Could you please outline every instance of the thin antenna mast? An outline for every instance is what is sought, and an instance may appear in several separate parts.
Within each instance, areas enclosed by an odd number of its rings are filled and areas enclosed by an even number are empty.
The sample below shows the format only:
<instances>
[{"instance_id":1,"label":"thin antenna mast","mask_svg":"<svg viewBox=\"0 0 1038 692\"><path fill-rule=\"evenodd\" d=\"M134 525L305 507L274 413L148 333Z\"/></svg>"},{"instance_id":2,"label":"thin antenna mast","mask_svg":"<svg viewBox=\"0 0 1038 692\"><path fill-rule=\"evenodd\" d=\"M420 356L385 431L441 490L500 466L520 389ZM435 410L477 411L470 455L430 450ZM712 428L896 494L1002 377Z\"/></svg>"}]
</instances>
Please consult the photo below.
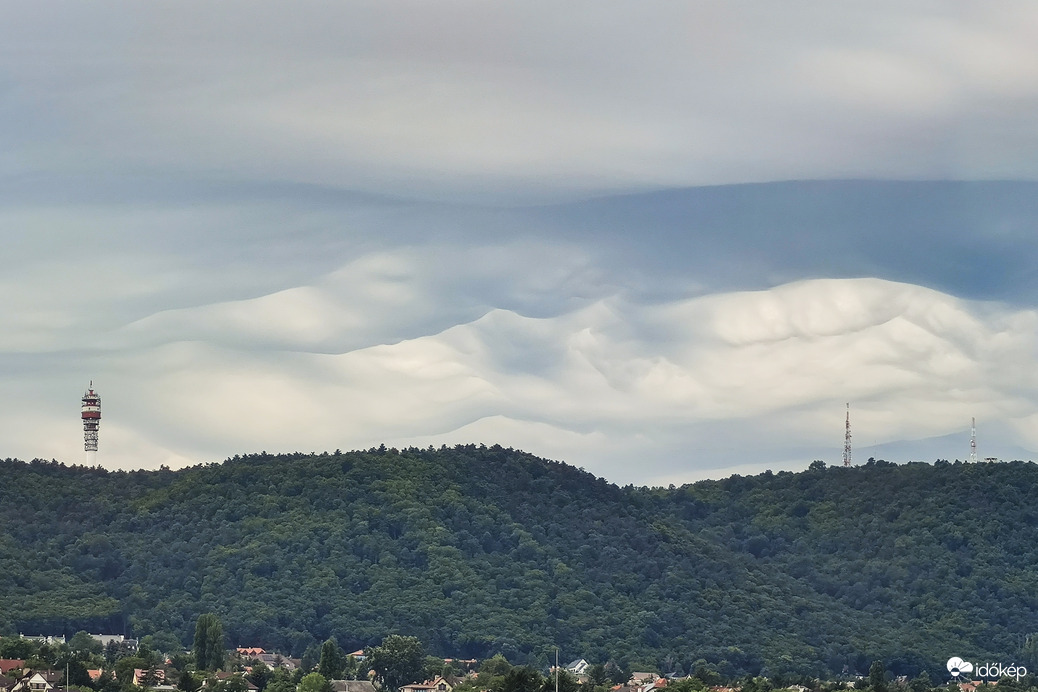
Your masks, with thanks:
<instances>
[{"instance_id":1,"label":"thin antenna mast","mask_svg":"<svg viewBox=\"0 0 1038 692\"><path fill-rule=\"evenodd\" d=\"M970 452L970 457L969 459L971 463L977 463L978 459L977 455L976 440L976 433L975 416L971 420L971 429Z\"/></svg>"},{"instance_id":2,"label":"thin antenna mast","mask_svg":"<svg viewBox=\"0 0 1038 692\"><path fill-rule=\"evenodd\" d=\"M851 442L851 434L849 414L849 401L847 404L847 409L845 431L845 439L843 461L843 465L847 467L851 466L852 455Z\"/></svg>"}]
</instances>

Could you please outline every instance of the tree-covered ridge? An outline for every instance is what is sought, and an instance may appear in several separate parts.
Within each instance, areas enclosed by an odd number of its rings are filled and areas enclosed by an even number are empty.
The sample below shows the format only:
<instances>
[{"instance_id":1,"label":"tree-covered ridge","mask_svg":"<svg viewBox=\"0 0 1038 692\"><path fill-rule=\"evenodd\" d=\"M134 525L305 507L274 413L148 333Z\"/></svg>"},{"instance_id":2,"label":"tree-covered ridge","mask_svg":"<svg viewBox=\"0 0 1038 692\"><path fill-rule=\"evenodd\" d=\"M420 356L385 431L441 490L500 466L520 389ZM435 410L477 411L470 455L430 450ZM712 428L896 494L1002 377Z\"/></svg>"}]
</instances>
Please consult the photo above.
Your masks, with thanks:
<instances>
[{"instance_id":1,"label":"tree-covered ridge","mask_svg":"<svg viewBox=\"0 0 1038 692\"><path fill-rule=\"evenodd\" d=\"M501 651L510 660L545 665L555 646L584 658L687 671L704 661L723 674L866 671L879 658L896 674L938 673L949 655L1024 661L1024 637L1038 629L1038 532L1034 504L1038 467L1030 463L869 465L706 481L674 489L620 488L579 469L498 447L461 446L451 449L250 456L178 471L114 472L42 462L0 461L0 631L124 630L190 640L199 614L218 613L231 645L258 645L298 653L333 635L348 650L375 643L392 632L418 636L432 653L480 659Z\"/></svg>"}]
</instances>

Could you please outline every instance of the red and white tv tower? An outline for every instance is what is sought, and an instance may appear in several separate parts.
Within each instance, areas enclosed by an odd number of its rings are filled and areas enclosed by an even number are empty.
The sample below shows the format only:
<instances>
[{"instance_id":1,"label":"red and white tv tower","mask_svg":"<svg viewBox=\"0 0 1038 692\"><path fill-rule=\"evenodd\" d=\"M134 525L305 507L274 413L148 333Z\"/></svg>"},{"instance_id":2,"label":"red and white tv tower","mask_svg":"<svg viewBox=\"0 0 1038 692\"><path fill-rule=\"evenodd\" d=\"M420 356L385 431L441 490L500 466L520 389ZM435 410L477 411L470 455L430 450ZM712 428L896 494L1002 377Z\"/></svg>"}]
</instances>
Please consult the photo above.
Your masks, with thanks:
<instances>
[{"instance_id":1,"label":"red and white tv tower","mask_svg":"<svg viewBox=\"0 0 1038 692\"><path fill-rule=\"evenodd\" d=\"M101 398L93 389L91 380L89 390L82 397L82 418L84 433L84 447L87 454L87 463L93 465L96 461L96 454L98 446L98 434L101 415Z\"/></svg>"}]
</instances>

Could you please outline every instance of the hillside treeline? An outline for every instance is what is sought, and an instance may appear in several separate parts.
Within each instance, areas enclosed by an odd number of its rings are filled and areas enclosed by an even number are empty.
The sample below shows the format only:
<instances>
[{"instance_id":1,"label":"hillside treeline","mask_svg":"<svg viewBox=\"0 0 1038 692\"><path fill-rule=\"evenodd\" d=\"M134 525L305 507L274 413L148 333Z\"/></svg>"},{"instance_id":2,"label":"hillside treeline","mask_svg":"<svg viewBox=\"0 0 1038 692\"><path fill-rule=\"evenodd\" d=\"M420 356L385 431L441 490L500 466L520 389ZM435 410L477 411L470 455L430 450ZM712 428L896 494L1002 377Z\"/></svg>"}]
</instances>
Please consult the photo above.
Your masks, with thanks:
<instances>
[{"instance_id":1,"label":"hillside treeline","mask_svg":"<svg viewBox=\"0 0 1038 692\"><path fill-rule=\"evenodd\" d=\"M0 461L0 633L124 632L189 643L199 613L218 613L232 646L260 646L298 654L332 636L348 650L376 643L389 633L418 636L432 654L481 659L500 652L511 661L546 666L558 645L566 657L681 673L708 667L724 676L865 673L878 658L895 674L946 677L943 664L952 654L978 660L1029 662L1030 634L1038 629L1038 467L1030 463L988 464L874 462L856 468L826 468L818 461L806 472L737 477L670 488L618 487L581 470L503 447L461 446L450 448L246 456L177 471L111 471L40 461Z\"/></svg>"}]
</instances>

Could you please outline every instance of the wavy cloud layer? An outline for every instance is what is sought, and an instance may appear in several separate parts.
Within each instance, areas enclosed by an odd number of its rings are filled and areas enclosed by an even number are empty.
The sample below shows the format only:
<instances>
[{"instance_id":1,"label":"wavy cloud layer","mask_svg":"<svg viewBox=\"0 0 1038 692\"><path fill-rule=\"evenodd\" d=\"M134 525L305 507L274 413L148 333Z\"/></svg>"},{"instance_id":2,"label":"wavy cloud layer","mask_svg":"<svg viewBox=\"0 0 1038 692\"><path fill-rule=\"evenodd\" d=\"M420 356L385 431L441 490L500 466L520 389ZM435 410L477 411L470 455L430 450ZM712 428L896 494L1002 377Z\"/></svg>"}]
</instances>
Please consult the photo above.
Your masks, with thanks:
<instances>
[{"instance_id":1,"label":"wavy cloud layer","mask_svg":"<svg viewBox=\"0 0 1038 692\"><path fill-rule=\"evenodd\" d=\"M110 466L173 465L249 450L279 451L480 442L509 445L577 463L618 482L663 483L699 477L730 467L801 468L817 457L835 464L841 452L844 402L852 402L856 445L861 447L952 434L961 434L957 449L934 449L936 456L967 457L970 416L1014 432L987 447L1038 449L1038 436L1031 432L1038 383L1029 366L1038 348L1038 313L960 300L929 289L875 279L803 281L764 291L717 294L659 303L632 302L619 294L591 299L584 306L549 317L532 317L499 308L438 331L372 345L372 324L391 324L396 305L407 306L400 318L413 328L416 312L438 310L450 293L416 272L413 255L366 257L312 285L256 298L158 313L110 334L90 359L106 397L101 458ZM53 418L9 428L8 446L36 455L78 459L80 441L70 420ZM52 389L69 374L58 370L21 381L17 394L29 397L42 375ZM364 268L392 280L362 297L352 281L373 285ZM19 420L25 407L19 395L5 399L7 420ZM448 308L424 320L433 326L453 316Z\"/></svg>"}]
</instances>

